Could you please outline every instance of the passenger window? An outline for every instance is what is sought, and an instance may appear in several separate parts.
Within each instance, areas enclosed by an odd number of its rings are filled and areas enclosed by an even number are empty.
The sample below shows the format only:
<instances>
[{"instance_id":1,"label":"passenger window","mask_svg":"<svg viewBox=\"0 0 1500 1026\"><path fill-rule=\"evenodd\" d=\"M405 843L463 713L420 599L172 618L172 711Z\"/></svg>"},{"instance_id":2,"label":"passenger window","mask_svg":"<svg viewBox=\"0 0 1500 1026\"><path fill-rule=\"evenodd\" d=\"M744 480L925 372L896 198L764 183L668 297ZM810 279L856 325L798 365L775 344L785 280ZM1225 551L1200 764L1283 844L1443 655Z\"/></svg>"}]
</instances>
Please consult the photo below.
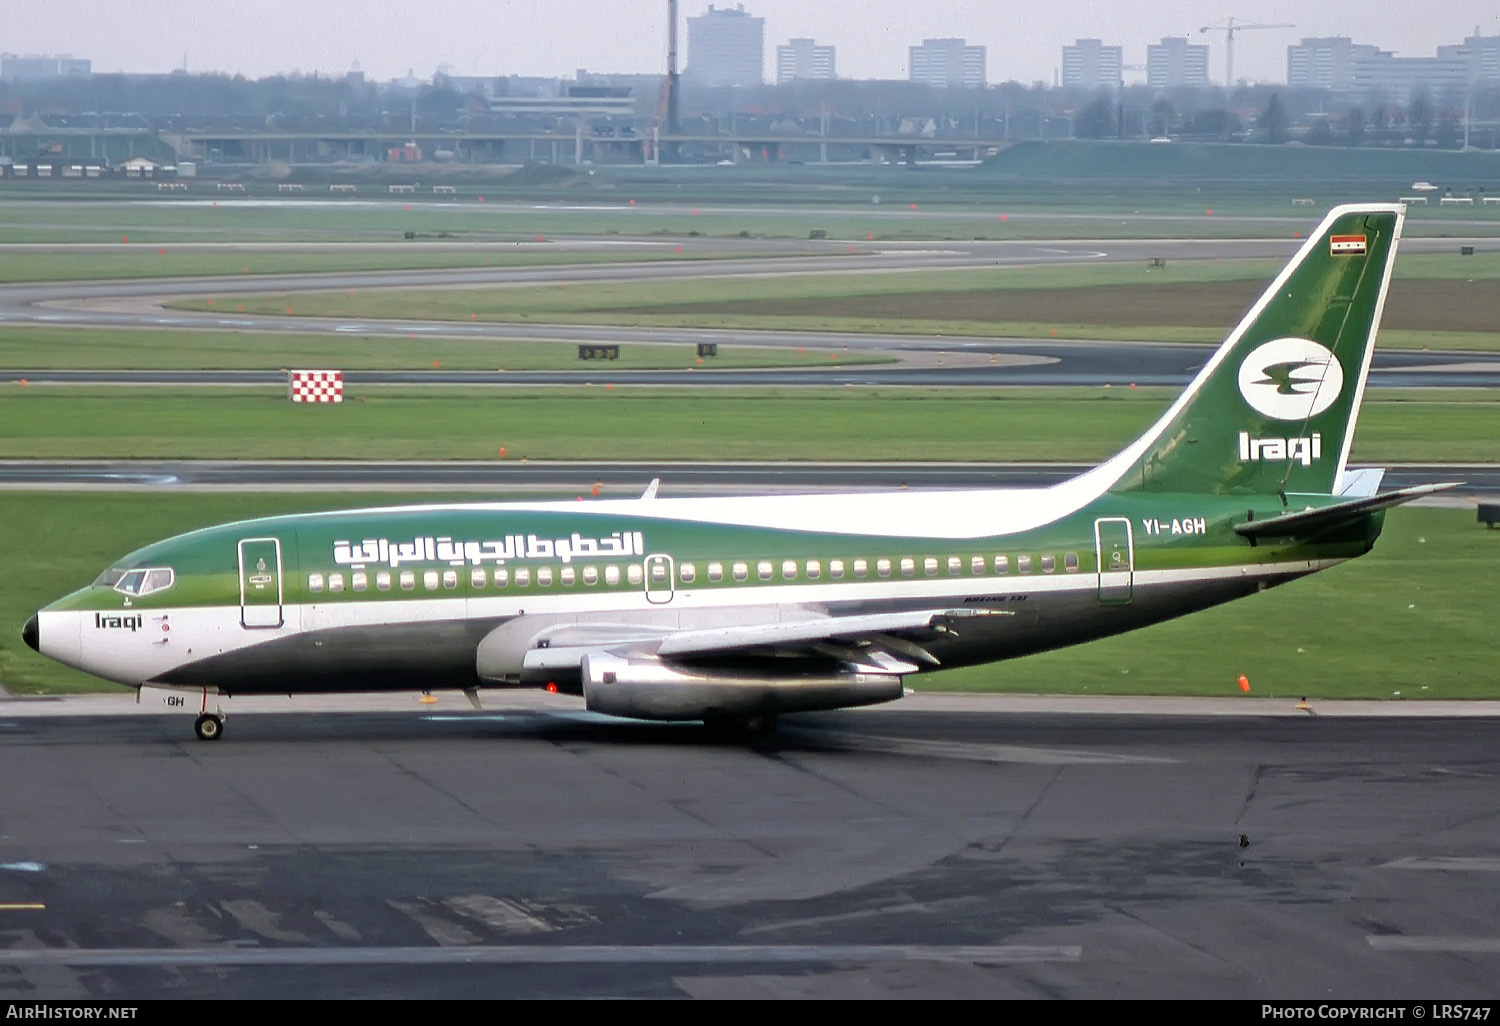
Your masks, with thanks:
<instances>
[{"instance_id":1,"label":"passenger window","mask_svg":"<svg viewBox=\"0 0 1500 1026\"><path fill-rule=\"evenodd\" d=\"M707 571L709 580L716 582L722 580L723 574L723 564L718 562L712 562L708 564Z\"/></svg>"},{"instance_id":2,"label":"passenger window","mask_svg":"<svg viewBox=\"0 0 1500 1026\"><path fill-rule=\"evenodd\" d=\"M571 586L575 583L576 577L576 570L571 566L564 566L559 573L561 584L565 586Z\"/></svg>"},{"instance_id":3,"label":"passenger window","mask_svg":"<svg viewBox=\"0 0 1500 1026\"><path fill-rule=\"evenodd\" d=\"M744 562L734 562L732 569L732 575L736 581L744 581L748 579L748 565Z\"/></svg>"},{"instance_id":4,"label":"passenger window","mask_svg":"<svg viewBox=\"0 0 1500 1026\"><path fill-rule=\"evenodd\" d=\"M959 575L962 571L962 558L955 556L950 556L947 561L947 572L951 575Z\"/></svg>"},{"instance_id":5,"label":"passenger window","mask_svg":"<svg viewBox=\"0 0 1500 1026\"><path fill-rule=\"evenodd\" d=\"M1031 572L1032 566L1032 557L1028 554L1023 554L1018 556L1017 561L1017 569L1019 573L1026 574Z\"/></svg>"},{"instance_id":6,"label":"passenger window","mask_svg":"<svg viewBox=\"0 0 1500 1026\"><path fill-rule=\"evenodd\" d=\"M442 581L444 589L456 589L458 582L457 570L447 570L443 572Z\"/></svg>"},{"instance_id":7,"label":"passenger window","mask_svg":"<svg viewBox=\"0 0 1500 1026\"><path fill-rule=\"evenodd\" d=\"M354 591L359 592L363 592L367 590L368 584L368 578L366 573L362 572L354 572L351 577L352 586Z\"/></svg>"},{"instance_id":8,"label":"passenger window","mask_svg":"<svg viewBox=\"0 0 1500 1026\"><path fill-rule=\"evenodd\" d=\"M933 576L937 574L938 570L938 560L934 557L925 557L923 563L923 571L926 576Z\"/></svg>"},{"instance_id":9,"label":"passenger window","mask_svg":"<svg viewBox=\"0 0 1500 1026\"><path fill-rule=\"evenodd\" d=\"M1051 573L1055 571L1055 555L1049 554L1040 556L1041 569L1043 573Z\"/></svg>"},{"instance_id":10,"label":"passenger window","mask_svg":"<svg viewBox=\"0 0 1500 1026\"><path fill-rule=\"evenodd\" d=\"M1070 552L1065 554L1064 559L1064 565L1066 572L1072 573L1078 571L1079 567L1079 558L1077 552Z\"/></svg>"},{"instance_id":11,"label":"passenger window","mask_svg":"<svg viewBox=\"0 0 1500 1026\"><path fill-rule=\"evenodd\" d=\"M694 563L684 563L679 565L679 571L680 577L683 583L691 583L695 580L696 574L696 569Z\"/></svg>"},{"instance_id":12,"label":"passenger window","mask_svg":"<svg viewBox=\"0 0 1500 1026\"><path fill-rule=\"evenodd\" d=\"M900 571L903 576L912 576L915 571L915 560L910 557L903 557L900 561Z\"/></svg>"},{"instance_id":13,"label":"passenger window","mask_svg":"<svg viewBox=\"0 0 1500 1026\"><path fill-rule=\"evenodd\" d=\"M328 582L329 591L337 593L344 590L345 581L342 573L333 573L329 575Z\"/></svg>"},{"instance_id":14,"label":"passenger window","mask_svg":"<svg viewBox=\"0 0 1500 1026\"><path fill-rule=\"evenodd\" d=\"M985 574L985 558L982 556L973 556L970 561L970 568L973 575L979 576Z\"/></svg>"},{"instance_id":15,"label":"passenger window","mask_svg":"<svg viewBox=\"0 0 1500 1026\"><path fill-rule=\"evenodd\" d=\"M536 571L536 579L539 587L547 587L552 585L553 581L552 567L539 567Z\"/></svg>"},{"instance_id":16,"label":"passenger window","mask_svg":"<svg viewBox=\"0 0 1500 1026\"><path fill-rule=\"evenodd\" d=\"M867 577L868 567L868 562L864 559L855 559L853 562L853 572L855 577L861 579Z\"/></svg>"},{"instance_id":17,"label":"passenger window","mask_svg":"<svg viewBox=\"0 0 1500 1026\"><path fill-rule=\"evenodd\" d=\"M493 579L495 587L505 587L509 581L509 572L506 568L498 567L494 570Z\"/></svg>"},{"instance_id":18,"label":"passenger window","mask_svg":"<svg viewBox=\"0 0 1500 1026\"><path fill-rule=\"evenodd\" d=\"M644 577L642 568L640 564L630 564L627 568L627 580L630 585L642 585Z\"/></svg>"},{"instance_id":19,"label":"passenger window","mask_svg":"<svg viewBox=\"0 0 1500 1026\"><path fill-rule=\"evenodd\" d=\"M439 575L437 571L425 571L423 575L423 585L425 590L437 590L439 582Z\"/></svg>"},{"instance_id":20,"label":"passenger window","mask_svg":"<svg viewBox=\"0 0 1500 1026\"><path fill-rule=\"evenodd\" d=\"M530 568L522 567L516 570L514 575L516 587L525 587L529 586L531 578Z\"/></svg>"},{"instance_id":21,"label":"passenger window","mask_svg":"<svg viewBox=\"0 0 1500 1026\"><path fill-rule=\"evenodd\" d=\"M994 568L996 574L1004 574L1008 573L1009 567L1009 560L1007 555L1002 554L994 556Z\"/></svg>"},{"instance_id":22,"label":"passenger window","mask_svg":"<svg viewBox=\"0 0 1500 1026\"><path fill-rule=\"evenodd\" d=\"M604 574L606 584L610 586L617 586L620 582L620 568L616 565L606 565Z\"/></svg>"},{"instance_id":23,"label":"passenger window","mask_svg":"<svg viewBox=\"0 0 1500 1026\"><path fill-rule=\"evenodd\" d=\"M843 560L834 559L830 561L829 566L830 577L837 579L843 578L845 570L845 564Z\"/></svg>"},{"instance_id":24,"label":"passenger window","mask_svg":"<svg viewBox=\"0 0 1500 1026\"><path fill-rule=\"evenodd\" d=\"M591 565L583 568L582 576L584 584L590 586L597 584L599 577L598 568Z\"/></svg>"},{"instance_id":25,"label":"passenger window","mask_svg":"<svg viewBox=\"0 0 1500 1026\"><path fill-rule=\"evenodd\" d=\"M805 565L806 576L810 579L816 579L820 577L821 569L819 560L808 560Z\"/></svg>"},{"instance_id":26,"label":"passenger window","mask_svg":"<svg viewBox=\"0 0 1500 1026\"><path fill-rule=\"evenodd\" d=\"M487 573L482 567L471 570L470 582L472 588L479 589L484 588L487 583Z\"/></svg>"},{"instance_id":27,"label":"passenger window","mask_svg":"<svg viewBox=\"0 0 1500 1026\"><path fill-rule=\"evenodd\" d=\"M309 575L308 582L309 591L315 593L322 592L324 588L324 576L320 573L314 573Z\"/></svg>"},{"instance_id":28,"label":"passenger window","mask_svg":"<svg viewBox=\"0 0 1500 1026\"><path fill-rule=\"evenodd\" d=\"M402 571L399 576L399 583L402 590L412 590L415 586L415 575L413 571Z\"/></svg>"},{"instance_id":29,"label":"passenger window","mask_svg":"<svg viewBox=\"0 0 1500 1026\"><path fill-rule=\"evenodd\" d=\"M782 565L782 577L786 580L796 580L798 573L797 564L795 560L785 560Z\"/></svg>"},{"instance_id":30,"label":"passenger window","mask_svg":"<svg viewBox=\"0 0 1500 1026\"><path fill-rule=\"evenodd\" d=\"M892 567L891 559L881 558L876 561L876 571L878 576L883 578L890 576Z\"/></svg>"},{"instance_id":31,"label":"passenger window","mask_svg":"<svg viewBox=\"0 0 1500 1026\"><path fill-rule=\"evenodd\" d=\"M758 562L757 567L757 575L762 580L770 580L773 572L773 567L770 561L763 560Z\"/></svg>"},{"instance_id":32,"label":"passenger window","mask_svg":"<svg viewBox=\"0 0 1500 1026\"><path fill-rule=\"evenodd\" d=\"M392 582L391 573L382 571L376 573L376 586L378 590L387 591L391 589Z\"/></svg>"},{"instance_id":33,"label":"passenger window","mask_svg":"<svg viewBox=\"0 0 1500 1026\"><path fill-rule=\"evenodd\" d=\"M669 565L665 559L654 559L650 565L650 575L652 583L663 584L668 581L668 571Z\"/></svg>"}]
</instances>

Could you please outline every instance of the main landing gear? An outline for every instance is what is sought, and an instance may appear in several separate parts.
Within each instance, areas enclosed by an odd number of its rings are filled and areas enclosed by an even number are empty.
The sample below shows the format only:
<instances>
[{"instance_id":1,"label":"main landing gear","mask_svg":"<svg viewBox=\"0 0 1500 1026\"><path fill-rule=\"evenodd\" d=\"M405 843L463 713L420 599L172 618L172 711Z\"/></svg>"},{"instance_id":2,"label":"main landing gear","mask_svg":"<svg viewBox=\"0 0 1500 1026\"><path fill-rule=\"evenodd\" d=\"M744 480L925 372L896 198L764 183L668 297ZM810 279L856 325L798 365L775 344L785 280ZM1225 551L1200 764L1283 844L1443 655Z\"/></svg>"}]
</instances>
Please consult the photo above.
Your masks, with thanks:
<instances>
[{"instance_id":1,"label":"main landing gear","mask_svg":"<svg viewBox=\"0 0 1500 1026\"><path fill-rule=\"evenodd\" d=\"M197 717L194 726L195 733L200 740L209 741L218 740L222 735L224 721L221 715L214 713L203 713Z\"/></svg>"}]
</instances>

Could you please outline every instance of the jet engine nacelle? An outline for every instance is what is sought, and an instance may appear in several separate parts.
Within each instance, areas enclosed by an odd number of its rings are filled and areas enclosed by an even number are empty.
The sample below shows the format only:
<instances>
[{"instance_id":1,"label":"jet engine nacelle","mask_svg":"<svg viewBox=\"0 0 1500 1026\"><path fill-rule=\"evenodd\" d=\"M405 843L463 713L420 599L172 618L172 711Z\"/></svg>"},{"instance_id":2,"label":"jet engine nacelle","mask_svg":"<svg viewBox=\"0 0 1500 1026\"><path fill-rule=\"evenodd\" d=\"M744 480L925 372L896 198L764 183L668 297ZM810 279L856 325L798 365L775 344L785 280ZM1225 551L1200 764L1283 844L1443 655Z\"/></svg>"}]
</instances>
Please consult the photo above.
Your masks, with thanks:
<instances>
[{"instance_id":1,"label":"jet engine nacelle","mask_svg":"<svg viewBox=\"0 0 1500 1026\"><path fill-rule=\"evenodd\" d=\"M823 710L881 703L903 696L902 678L895 674L845 673L787 677L766 677L710 672L649 657L629 657L592 653L583 657L581 670L584 696L588 710L623 717L651 720L697 720L719 717L740 717Z\"/></svg>"}]
</instances>

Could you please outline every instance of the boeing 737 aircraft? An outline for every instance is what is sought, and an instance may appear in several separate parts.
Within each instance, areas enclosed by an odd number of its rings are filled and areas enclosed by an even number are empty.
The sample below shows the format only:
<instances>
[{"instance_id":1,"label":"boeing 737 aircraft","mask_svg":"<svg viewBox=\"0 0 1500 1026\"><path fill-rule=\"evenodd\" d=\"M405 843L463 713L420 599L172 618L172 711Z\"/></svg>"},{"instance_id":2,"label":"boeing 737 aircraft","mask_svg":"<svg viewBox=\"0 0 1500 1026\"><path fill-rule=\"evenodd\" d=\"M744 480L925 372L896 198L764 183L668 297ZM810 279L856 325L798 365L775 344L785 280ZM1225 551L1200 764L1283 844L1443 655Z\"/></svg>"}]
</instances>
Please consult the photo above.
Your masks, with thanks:
<instances>
[{"instance_id":1,"label":"boeing 737 aircraft","mask_svg":"<svg viewBox=\"0 0 1500 1026\"><path fill-rule=\"evenodd\" d=\"M222 736L221 696L355 691L464 689L528 685L580 695L588 709L624 717L721 723L750 733L771 729L777 714L871 704L899 698L906 675L1009 658L1127 631L1279 585L1368 552L1382 529L1384 510L1448 485L1421 486L1377 494L1382 471L1345 469L1403 222L1400 205L1349 205L1334 208L1180 396L1150 429L1107 462L1071 480L1046 488L662 499L653 490L635 500L421 505L265 518L194 531L125 555L90 585L39 611L23 628L25 642L53 659L134 688L174 689L172 701L196 711L199 738Z\"/></svg>"}]
</instances>

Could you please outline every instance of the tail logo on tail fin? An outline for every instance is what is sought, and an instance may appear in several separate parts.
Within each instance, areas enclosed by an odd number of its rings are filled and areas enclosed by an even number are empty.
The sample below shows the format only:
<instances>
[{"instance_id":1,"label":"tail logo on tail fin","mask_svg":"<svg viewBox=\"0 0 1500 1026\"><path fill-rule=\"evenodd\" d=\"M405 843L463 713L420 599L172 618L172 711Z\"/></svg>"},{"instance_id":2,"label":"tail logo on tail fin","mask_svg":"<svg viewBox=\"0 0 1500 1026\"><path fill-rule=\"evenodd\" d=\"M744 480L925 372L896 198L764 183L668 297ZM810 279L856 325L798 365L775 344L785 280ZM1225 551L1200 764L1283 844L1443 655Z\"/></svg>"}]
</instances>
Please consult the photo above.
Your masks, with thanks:
<instances>
[{"instance_id":1,"label":"tail logo on tail fin","mask_svg":"<svg viewBox=\"0 0 1500 1026\"><path fill-rule=\"evenodd\" d=\"M1238 376L1239 389L1247 404L1258 413L1270 419L1282 421L1302 421L1325 411L1339 398L1344 382L1343 370L1332 352L1321 344L1307 339L1291 337L1272 340L1258 347L1248 355L1241 365Z\"/></svg>"}]
</instances>

